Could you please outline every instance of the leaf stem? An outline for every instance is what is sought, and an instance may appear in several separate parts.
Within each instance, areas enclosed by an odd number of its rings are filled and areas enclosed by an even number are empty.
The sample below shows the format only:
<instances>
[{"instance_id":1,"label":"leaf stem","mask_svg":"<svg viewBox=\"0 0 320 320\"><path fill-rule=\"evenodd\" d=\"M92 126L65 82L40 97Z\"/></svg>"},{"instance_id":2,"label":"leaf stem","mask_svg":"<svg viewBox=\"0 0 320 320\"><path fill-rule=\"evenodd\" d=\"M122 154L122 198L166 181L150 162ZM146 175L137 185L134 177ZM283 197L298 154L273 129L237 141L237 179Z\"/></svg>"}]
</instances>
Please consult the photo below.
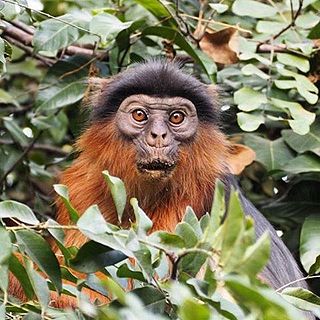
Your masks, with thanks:
<instances>
[{"instance_id":1,"label":"leaf stem","mask_svg":"<svg viewBox=\"0 0 320 320\"><path fill-rule=\"evenodd\" d=\"M275 290L277 292L279 292L295 283L306 280L311 279L320 278L320 275L309 276L308 274L308 276L301 278L295 280L286 284Z\"/></svg>"}]
</instances>

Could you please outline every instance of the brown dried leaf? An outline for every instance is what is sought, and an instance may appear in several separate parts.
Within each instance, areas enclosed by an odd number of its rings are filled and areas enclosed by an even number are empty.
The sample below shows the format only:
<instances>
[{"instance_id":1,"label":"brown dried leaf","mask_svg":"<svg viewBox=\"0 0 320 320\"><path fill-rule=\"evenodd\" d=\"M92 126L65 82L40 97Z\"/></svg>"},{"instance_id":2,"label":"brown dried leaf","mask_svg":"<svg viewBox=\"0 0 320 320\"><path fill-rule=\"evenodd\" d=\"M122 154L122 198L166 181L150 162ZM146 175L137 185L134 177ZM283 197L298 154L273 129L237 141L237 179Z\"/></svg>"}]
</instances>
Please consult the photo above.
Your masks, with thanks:
<instances>
[{"instance_id":1,"label":"brown dried leaf","mask_svg":"<svg viewBox=\"0 0 320 320\"><path fill-rule=\"evenodd\" d=\"M238 58L237 54L238 50L238 31L234 28L230 27L213 33L206 31L199 44L201 49L208 55L217 63L226 65L231 64L238 62Z\"/></svg>"},{"instance_id":2,"label":"brown dried leaf","mask_svg":"<svg viewBox=\"0 0 320 320\"><path fill-rule=\"evenodd\" d=\"M253 162L255 160L256 156L255 152L250 148L246 146L239 144L231 144L230 149L230 153L228 159L228 165L230 172L236 175L239 175L245 168L247 166Z\"/></svg>"}]
</instances>

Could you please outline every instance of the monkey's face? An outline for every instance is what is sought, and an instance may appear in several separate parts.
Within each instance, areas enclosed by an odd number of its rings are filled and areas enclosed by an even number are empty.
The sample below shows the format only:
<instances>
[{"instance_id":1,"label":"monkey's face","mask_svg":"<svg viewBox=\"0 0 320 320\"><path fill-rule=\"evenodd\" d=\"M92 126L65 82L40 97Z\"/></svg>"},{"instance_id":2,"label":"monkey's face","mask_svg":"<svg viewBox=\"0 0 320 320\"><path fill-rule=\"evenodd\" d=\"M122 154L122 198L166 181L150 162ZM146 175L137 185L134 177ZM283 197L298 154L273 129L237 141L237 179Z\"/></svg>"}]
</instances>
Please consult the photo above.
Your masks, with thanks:
<instances>
[{"instance_id":1,"label":"monkey's face","mask_svg":"<svg viewBox=\"0 0 320 320\"><path fill-rule=\"evenodd\" d=\"M178 97L163 98L144 95L132 95L124 100L121 104L116 115L116 123L120 132L135 145L137 153L137 168L139 172L153 179L157 179L170 177L179 160L179 149L184 143L189 142L195 137L198 125L198 120L196 108L192 102L184 98Z\"/></svg>"}]
</instances>

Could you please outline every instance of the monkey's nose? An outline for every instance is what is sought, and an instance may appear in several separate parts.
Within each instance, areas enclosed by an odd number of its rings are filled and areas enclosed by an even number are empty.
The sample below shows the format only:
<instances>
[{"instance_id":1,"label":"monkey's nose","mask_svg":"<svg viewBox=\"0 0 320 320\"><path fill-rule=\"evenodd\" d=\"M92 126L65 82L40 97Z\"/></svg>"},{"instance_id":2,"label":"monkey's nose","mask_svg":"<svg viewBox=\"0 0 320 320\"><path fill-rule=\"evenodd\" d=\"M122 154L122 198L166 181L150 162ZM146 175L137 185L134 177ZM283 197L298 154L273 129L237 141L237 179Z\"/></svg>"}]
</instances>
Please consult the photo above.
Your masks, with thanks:
<instances>
[{"instance_id":1,"label":"monkey's nose","mask_svg":"<svg viewBox=\"0 0 320 320\"><path fill-rule=\"evenodd\" d=\"M149 131L147 134L146 140L149 146L159 148L164 147L168 145L168 130L165 124L163 123L155 122L157 123L153 123L149 129Z\"/></svg>"}]
</instances>

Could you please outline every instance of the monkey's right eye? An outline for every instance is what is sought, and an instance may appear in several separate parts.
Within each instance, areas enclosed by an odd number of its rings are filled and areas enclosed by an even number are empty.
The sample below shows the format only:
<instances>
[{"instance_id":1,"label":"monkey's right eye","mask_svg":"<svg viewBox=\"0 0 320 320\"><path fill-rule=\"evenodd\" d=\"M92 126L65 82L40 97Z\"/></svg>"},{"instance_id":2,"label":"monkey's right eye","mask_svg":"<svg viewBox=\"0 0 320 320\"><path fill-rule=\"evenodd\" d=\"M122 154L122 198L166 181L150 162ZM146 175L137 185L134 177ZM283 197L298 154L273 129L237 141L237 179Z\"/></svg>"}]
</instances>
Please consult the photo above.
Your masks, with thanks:
<instances>
[{"instance_id":1,"label":"monkey's right eye","mask_svg":"<svg viewBox=\"0 0 320 320\"><path fill-rule=\"evenodd\" d=\"M137 110L132 111L132 116L135 121L140 122L146 121L148 118L148 117L145 111L144 111L140 109L135 109Z\"/></svg>"}]
</instances>

